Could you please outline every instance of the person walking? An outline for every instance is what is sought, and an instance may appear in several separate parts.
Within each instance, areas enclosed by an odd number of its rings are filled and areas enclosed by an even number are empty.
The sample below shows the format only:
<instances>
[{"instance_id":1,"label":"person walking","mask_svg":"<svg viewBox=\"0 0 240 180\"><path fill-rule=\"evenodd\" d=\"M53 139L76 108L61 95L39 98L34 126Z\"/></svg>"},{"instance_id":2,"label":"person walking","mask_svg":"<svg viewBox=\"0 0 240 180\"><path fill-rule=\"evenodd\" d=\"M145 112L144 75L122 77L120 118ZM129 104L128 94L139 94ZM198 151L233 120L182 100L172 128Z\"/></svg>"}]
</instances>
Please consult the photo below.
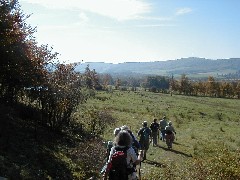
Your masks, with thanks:
<instances>
[{"instance_id":1,"label":"person walking","mask_svg":"<svg viewBox=\"0 0 240 180\"><path fill-rule=\"evenodd\" d=\"M121 130L124 130L128 132L132 138L132 146L135 151L135 152L138 156L138 151L140 148L140 144L136 137L133 133L128 126L124 125L121 127Z\"/></svg>"},{"instance_id":2,"label":"person walking","mask_svg":"<svg viewBox=\"0 0 240 180\"><path fill-rule=\"evenodd\" d=\"M112 147L108 160L108 163L107 168L103 176L104 180L110 179L108 180L138 180L136 170L134 167L134 164L137 165L141 162L142 157L142 153L140 150L139 156L137 156L133 148L131 147L132 141L131 135L126 131L125 130L121 130L117 135L114 142L115 146ZM119 161L123 161L123 160L127 162L126 163L116 162ZM125 157L124 159L120 157ZM119 167L121 166L119 165L123 166L125 167Z\"/></svg>"},{"instance_id":3,"label":"person walking","mask_svg":"<svg viewBox=\"0 0 240 180\"><path fill-rule=\"evenodd\" d=\"M146 154L149 148L149 146L151 142L152 136L151 131L147 126L147 121L145 121L142 123L143 127L138 131L138 136L140 136L140 140L139 141L141 150L143 150L143 160L146 160Z\"/></svg>"},{"instance_id":4,"label":"person walking","mask_svg":"<svg viewBox=\"0 0 240 180\"><path fill-rule=\"evenodd\" d=\"M161 118L159 125L160 123L160 131L161 135L160 133L161 137L160 139L163 141L165 141L165 132L166 134L165 129L168 124L166 118L166 116L163 116L162 120Z\"/></svg>"},{"instance_id":5,"label":"person walking","mask_svg":"<svg viewBox=\"0 0 240 180\"><path fill-rule=\"evenodd\" d=\"M106 155L106 162L102 169L101 170L100 174L104 174L106 171L108 162L109 158L108 160L112 147L114 147L116 145L114 141L109 141L107 142ZM121 128L115 128L113 132L114 136L115 138L121 130Z\"/></svg>"},{"instance_id":6,"label":"person walking","mask_svg":"<svg viewBox=\"0 0 240 180\"><path fill-rule=\"evenodd\" d=\"M153 142L153 146L157 146L157 141L159 133L159 123L157 123L157 119L155 117L154 119L150 126L151 131L152 135Z\"/></svg>"},{"instance_id":7,"label":"person walking","mask_svg":"<svg viewBox=\"0 0 240 180\"><path fill-rule=\"evenodd\" d=\"M172 144L175 138L174 132L176 135L176 132L173 126L172 127L172 123L170 120L167 127L166 125L165 132L166 130L166 143L169 149L172 149Z\"/></svg>"}]
</instances>

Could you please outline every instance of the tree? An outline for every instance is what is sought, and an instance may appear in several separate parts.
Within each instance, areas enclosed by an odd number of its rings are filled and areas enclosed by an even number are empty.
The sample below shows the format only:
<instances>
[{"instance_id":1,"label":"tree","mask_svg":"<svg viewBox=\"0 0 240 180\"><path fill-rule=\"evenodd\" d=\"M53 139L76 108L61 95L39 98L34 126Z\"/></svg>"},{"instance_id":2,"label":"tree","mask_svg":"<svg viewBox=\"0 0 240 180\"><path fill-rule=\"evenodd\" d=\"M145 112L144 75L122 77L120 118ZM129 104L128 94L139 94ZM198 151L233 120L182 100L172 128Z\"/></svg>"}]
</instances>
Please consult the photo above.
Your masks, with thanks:
<instances>
[{"instance_id":1,"label":"tree","mask_svg":"<svg viewBox=\"0 0 240 180\"><path fill-rule=\"evenodd\" d=\"M143 87L145 88L149 88L151 90L156 91L162 89L169 89L169 80L167 79L163 76L150 76L146 77L144 84L143 82Z\"/></svg>"},{"instance_id":2,"label":"tree","mask_svg":"<svg viewBox=\"0 0 240 180\"><path fill-rule=\"evenodd\" d=\"M102 85L101 87L99 80L99 77L95 70L96 69L90 70L89 65L87 65L87 68L86 66L84 75L85 83L85 84L87 88L91 89L95 89L97 90L102 89Z\"/></svg>"},{"instance_id":3,"label":"tree","mask_svg":"<svg viewBox=\"0 0 240 180\"><path fill-rule=\"evenodd\" d=\"M113 83L113 79L110 74L105 74L104 76L103 74L102 80L103 78L102 82L103 80L102 85L103 83L103 87L106 91L108 89L108 85L114 84Z\"/></svg>"},{"instance_id":4,"label":"tree","mask_svg":"<svg viewBox=\"0 0 240 180\"><path fill-rule=\"evenodd\" d=\"M115 83L115 89L119 89L121 85L121 81L118 77Z\"/></svg>"},{"instance_id":5,"label":"tree","mask_svg":"<svg viewBox=\"0 0 240 180\"><path fill-rule=\"evenodd\" d=\"M188 78L185 74L182 74L179 82L180 85L179 88L180 93L183 93L185 95L189 95L191 92L191 85Z\"/></svg>"},{"instance_id":6,"label":"tree","mask_svg":"<svg viewBox=\"0 0 240 180\"><path fill-rule=\"evenodd\" d=\"M206 84L206 90L208 95L211 96L216 96L216 84L215 80L213 76L210 76L209 75L208 80Z\"/></svg>"},{"instance_id":7,"label":"tree","mask_svg":"<svg viewBox=\"0 0 240 180\"><path fill-rule=\"evenodd\" d=\"M240 98L240 81L238 81L235 89L235 94L239 100Z\"/></svg>"},{"instance_id":8,"label":"tree","mask_svg":"<svg viewBox=\"0 0 240 180\"><path fill-rule=\"evenodd\" d=\"M46 85L47 85L48 89L47 91L42 91L40 97L39 95L39 100L41 104L44 119L43 120L43 124L50 126L53 130L61 130L64 126L68 126L70 122L72 113L75 109L80 103L84 102L86 97L84 97L81 91L81 76L74 71L76 64L57 64L55 71L49 73L48 81Z\"/></svg>"},{"instance_id":9,"label":"tree","mask_svg":"<svg viewBox=\"0 0 240 180\"><path fill-rule=\"evenodd\" d=\"M171 84L171 90L174 91L179 91L179 84L177 80L173 79L172 78L171 82L170 86Z\"/></svg>"},{"instance_id":10,"label":"tree","mask_svg":"<svg viewBox=\"0 0 240 180\"><path fill-rule=\"evenodd\" d=\"M25 87L38 86L43 83L47 72L46 68L49 62L56 58L57 53L52 53L48 46L43 45L39 47L33 35L33 33L37 30L29 25L27 25L26 20L29 16L25 15L21 10L18 1L10 0L1 0L0 3L0 70L1 68L0 77L0 98L4 99L7 102L13 102L18 100L19 94L23 91Z\"/></svg>"},{"instance_id":11,"label":"tree","mask_svg":"<svg viewBox=\"0 0 240 180\"><path fill-rule=\"evenodd\" d=\"M229 97L230 98L234 96L234 92L233 81L232 83L228 82L222 82L221 85L221 93L222 97Z\"/></svg>"}]
</instances>

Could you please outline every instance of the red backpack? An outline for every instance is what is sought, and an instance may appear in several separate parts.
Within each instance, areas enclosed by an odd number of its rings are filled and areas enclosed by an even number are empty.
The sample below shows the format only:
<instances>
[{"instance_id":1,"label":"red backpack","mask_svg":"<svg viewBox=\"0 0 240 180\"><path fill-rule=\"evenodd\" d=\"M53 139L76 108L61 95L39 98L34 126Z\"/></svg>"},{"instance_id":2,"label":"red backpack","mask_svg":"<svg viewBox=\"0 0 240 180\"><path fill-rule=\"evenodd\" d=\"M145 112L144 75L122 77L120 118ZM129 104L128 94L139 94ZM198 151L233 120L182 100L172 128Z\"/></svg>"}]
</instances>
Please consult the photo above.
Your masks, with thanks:
<instances>
[{"instance_id":1,"label":"red backpack","mask_svg":"<svg viewBox=\"0 0 240 180\"><path fill-rule=\"evenodd\" d=\"M108 167L109 171L109 180L126 180L128 179L127 164L127 150L130 148L128 147L121 148L117 146L113 148L115 148L115 151L111 158L111 160Z\"/></svg>"}]
</instances>

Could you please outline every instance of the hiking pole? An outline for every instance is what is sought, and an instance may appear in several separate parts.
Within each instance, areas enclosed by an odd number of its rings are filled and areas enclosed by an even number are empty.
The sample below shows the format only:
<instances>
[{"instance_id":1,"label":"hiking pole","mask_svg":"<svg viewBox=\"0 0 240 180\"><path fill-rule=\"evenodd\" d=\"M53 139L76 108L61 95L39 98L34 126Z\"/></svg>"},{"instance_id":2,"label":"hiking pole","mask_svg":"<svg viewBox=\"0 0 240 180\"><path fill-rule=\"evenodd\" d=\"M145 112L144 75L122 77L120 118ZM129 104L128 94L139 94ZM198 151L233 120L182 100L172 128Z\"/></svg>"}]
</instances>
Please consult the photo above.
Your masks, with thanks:
<instances>
[{"instance_id":1,"label":"hiking pole","mask_svg":"<svg viewBox=\"0 0 240 180\"><path fill-rule=\"evenodd\" d=\"M139 171L139 180L141 180L141 163L143 155L143 151L141 149L140 152L140 158Z\"/></svg>"},{"instance_id":2,"label":"hiking pole","mask_svg":"<svg viewBox=\"0 0 240 180\"><path fill-rule=\"evenodd\" d=\"M141 180L141 162L140 160L139 169L139 180Z\"/></svg>"}]
</instances>

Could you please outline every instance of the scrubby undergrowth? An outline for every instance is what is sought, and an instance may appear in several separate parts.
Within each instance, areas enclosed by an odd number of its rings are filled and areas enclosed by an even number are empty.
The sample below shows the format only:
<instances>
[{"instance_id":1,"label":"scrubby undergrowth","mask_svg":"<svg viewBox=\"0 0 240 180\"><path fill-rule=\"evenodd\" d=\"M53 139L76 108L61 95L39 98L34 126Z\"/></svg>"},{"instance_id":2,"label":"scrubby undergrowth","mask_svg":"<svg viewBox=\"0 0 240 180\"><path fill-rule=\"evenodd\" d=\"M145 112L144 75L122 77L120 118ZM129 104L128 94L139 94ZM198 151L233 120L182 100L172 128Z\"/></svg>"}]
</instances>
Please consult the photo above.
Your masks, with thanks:
<instances>
[{"instance_id":1,"label":"scrubby undergrowth","mask_svg":"<svg viewBox=\"0 0 240 180\"><path fill-rule=\"evenodd\" d=\"M99 172L99 168L102 164L104 155L104 149L102 146L102 139L91 136L81 128L80 124L72 124L71 126L60 132L52 131L47 127L43 127L35 123L34 116L31 117L27 114L26 107L19 105L11 107L0 105L0 176L12 179L86 179Z\"/></svg>"}]
</instances>

